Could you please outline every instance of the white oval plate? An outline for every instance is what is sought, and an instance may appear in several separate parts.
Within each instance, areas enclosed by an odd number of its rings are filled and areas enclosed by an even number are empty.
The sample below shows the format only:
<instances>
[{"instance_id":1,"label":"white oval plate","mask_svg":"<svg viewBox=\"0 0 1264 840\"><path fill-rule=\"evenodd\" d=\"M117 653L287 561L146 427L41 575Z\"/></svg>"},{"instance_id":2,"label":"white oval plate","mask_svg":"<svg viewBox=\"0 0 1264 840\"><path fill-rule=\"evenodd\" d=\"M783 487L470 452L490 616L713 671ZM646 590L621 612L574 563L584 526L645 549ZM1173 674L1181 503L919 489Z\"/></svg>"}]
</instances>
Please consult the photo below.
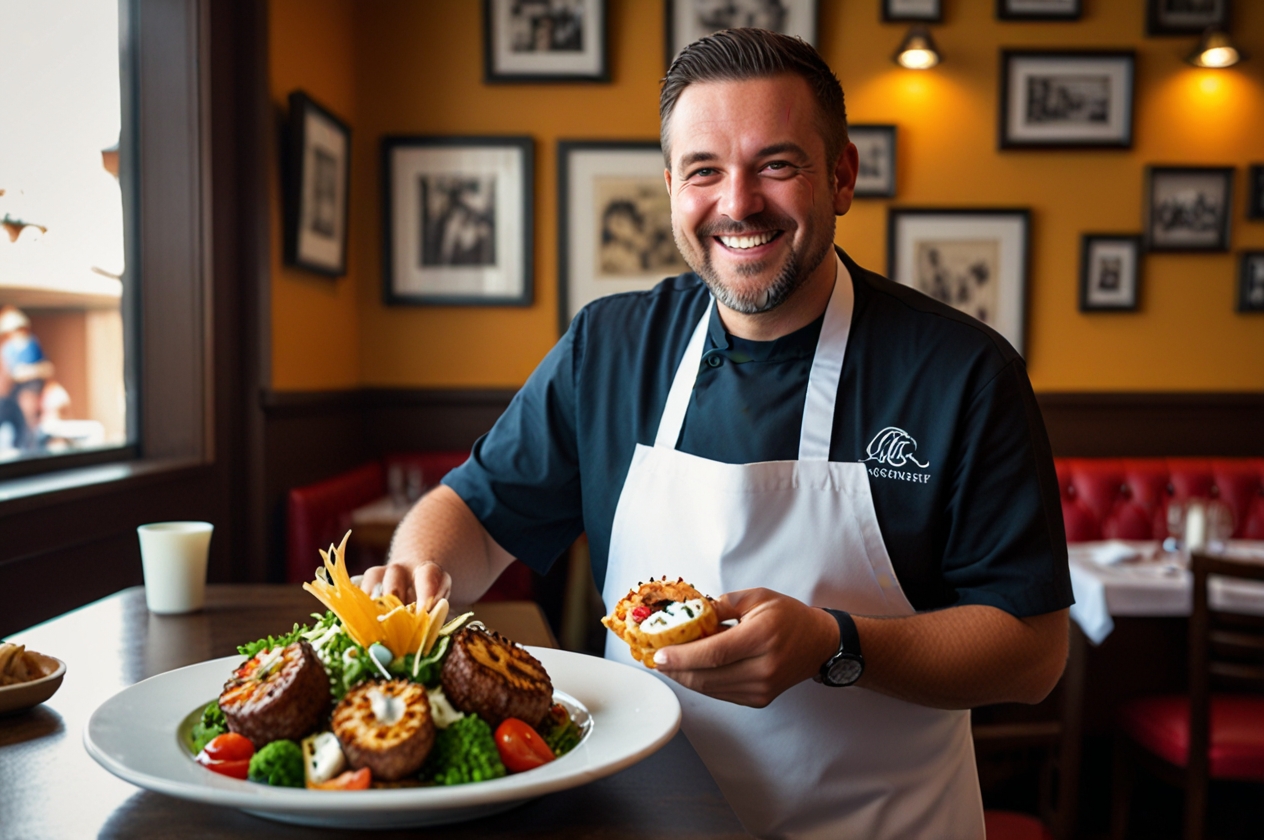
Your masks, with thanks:
<instances>
[{"instance_id":1,"label":"white oval plate","mask_svg":"<svg viewBox=\"0 0 1264 840\"><path fill-rule=\"evenodd\" d=\"M161 674L124 689L99 706L84 729L84 744L89 754L111 773L137 786L174 797L236 808L260 816L296 824L353 828L399 828L442 824L490 815L544 794L579 786L622 770L658 750L678 731L682 711L674 693L651 673L596 657L553 649L532 647L526 648L545 666L559 695L587 709L592 726L575 750L540 768L495 780L456 786L337 792L275 787L223 777L197 765L179 740L178 729L189 713L218 695L241 656L226 657Z\"/></svg>"}]
</instances>

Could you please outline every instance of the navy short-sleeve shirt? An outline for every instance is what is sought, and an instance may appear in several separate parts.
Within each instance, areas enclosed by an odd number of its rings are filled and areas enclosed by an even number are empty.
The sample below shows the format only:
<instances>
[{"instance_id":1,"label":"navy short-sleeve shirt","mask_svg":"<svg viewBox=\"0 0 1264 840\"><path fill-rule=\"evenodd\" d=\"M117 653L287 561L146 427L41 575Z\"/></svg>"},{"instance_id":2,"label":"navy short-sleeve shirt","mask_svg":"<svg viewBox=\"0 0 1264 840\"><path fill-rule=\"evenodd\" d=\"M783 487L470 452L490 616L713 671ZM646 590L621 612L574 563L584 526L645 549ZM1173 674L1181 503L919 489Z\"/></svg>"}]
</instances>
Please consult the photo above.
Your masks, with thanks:
<instances>
[{"instance_id":1,"label":"navy short-sleeve shirt","mask_svg":"<svg viewBox=\"0 0 1264 840\"><path fill-rule=\"evenodd\" d=\"M917 292L862 269L843 254L855 291L850 335L837 396L830 459L865 463L880 528L901 587L916 610L985 603L1021 617L1059 610L1072 604L1064 530L1052 456L1021 356L993 330ZM499 545L541 573L583 531L588 535L595 579L602 587L615 511L636 443L652 445L672 379L695 326L709 303L709 291L692 272L666 280L651 291L608 296L585 306L464 465L443 480L461 496ZM822 319L772 342L752 342L728 335L713 310L704 353L678 446L686 453L731 464L796 459L807 385Z\"/></svg>"}]
</instances>

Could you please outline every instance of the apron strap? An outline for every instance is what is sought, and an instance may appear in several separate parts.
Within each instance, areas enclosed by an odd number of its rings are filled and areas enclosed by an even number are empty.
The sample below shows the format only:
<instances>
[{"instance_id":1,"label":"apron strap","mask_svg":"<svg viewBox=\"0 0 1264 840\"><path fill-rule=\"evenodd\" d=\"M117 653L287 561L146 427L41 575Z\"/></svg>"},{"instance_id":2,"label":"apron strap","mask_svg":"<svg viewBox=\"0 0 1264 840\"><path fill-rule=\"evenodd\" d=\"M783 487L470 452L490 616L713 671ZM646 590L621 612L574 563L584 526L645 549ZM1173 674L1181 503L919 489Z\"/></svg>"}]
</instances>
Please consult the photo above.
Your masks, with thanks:
<instances>
[{"instance_id":1,"label":"apron strap","mask_svg":"<svg viewBox=\"0 0 1264 840\"><path fill-rule=\"evenodd\" d=\"M671 385L654 443L655 447L675 448L681 432L703 353L711 313L715 305L713 297L710 301L687 346Z\"/></svg>"},{"instance_id":2,"label":"apron strap","mask_svg":"<svg viewBox=\"0 0 1264 840\"><path fill-rule=\"evenodd\" d=\"M854 291L848 270L836 254L837 265L836 280L825 314L807 388L799 449L799 461L828 461L834 422L836 401L849 334L854 302Z\"/></svg>"},{"instance_id":3,"label":"apron strap","mask_svg":"<svg viewBox=\"0 0 1264 840\"><path fill-rule=\"evenodd\" d=\"M849 272L836 254L837 267L835 284L826 311L808 382L799 450L799 460L828 461L837 394L847 345L854 302L854 292ZM715 302L712 297L686 348L672 382L653 446L674 449L677 445L696 380L707 337L709 322Z\"/></svg>"}]
</instances>

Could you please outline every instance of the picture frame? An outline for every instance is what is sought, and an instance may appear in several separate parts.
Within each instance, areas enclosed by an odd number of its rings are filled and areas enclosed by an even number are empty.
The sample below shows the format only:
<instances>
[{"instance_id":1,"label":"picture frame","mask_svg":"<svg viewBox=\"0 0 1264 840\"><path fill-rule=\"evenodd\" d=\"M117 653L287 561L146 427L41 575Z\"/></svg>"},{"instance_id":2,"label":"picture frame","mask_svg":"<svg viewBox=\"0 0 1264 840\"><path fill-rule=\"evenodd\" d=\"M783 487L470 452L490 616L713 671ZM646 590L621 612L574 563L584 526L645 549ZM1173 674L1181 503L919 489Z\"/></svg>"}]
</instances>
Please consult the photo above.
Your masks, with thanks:
<instances>
[{"instance_id":1,"label":"picture frame","mask_svg":"<svg viewBox=\"0 0 1264 840\"><path fill-rule=\"evenodd\" d=\"M997 0L996 9L996 19L1011 21L1071 21L1081 19L1083 14L1082 0Z\"/></svg>"},{"instance_id":2,"label":"picture frame","mask_svg":"<svg viewBox=\"0 0 1264 840\"><path fill-rule=\"evenodd\" d=\"M1135 53L1131 51L1007 50L1001 52L998 134L998 146L1002 149L1047 149L1060 148L1130 149L1133 143L1135 72Z\"/></svg>"},{"instance_id":3,"label":"picture frame","mask_svg":"<svg viewBox=\"0 0 1264 840\"><path fill-rule=\"evenodd\" d=\"M691 270L676 248L672 233L670 197L664 178L665 165L658 140L558 140L558 223L559 333L564 333L583 305L608 294L649 289L667 277Z\"/></svg>"},{"instance_id":4,"label":"picture frame","mask_svg":"<svg viewBox=\"0 0 1264 840\"><path fill-rule=\"evenodd\" d=\"M284 171L284 260L286 264L329 277L340 277L347 273L347 235L348 231L351 130L347 124L300 89L288 95L289 113L286 125L287 152Z\"/></svg>"},{"instance_id":5,"label":"picture frame","mask_svg":"<svg viewBox=\"0 0 1264 840\"><path fill-rule=\"evenodd\" d=\"M1252 164L1249 169L1248 186L1247 215L1249 219L1258 220L1264 220L1264 164Z\"/></svg>"},{"instance_id":6,"label":"picture frame","mask_svg":"<svg viewBox=\"0 0 1264 840\"><path fill-rule=\"evenodd\" d=\"M772 0L760 3L736 2L729 0L665 0L665 57L667 68L683 48L697 39L726 28L745 27L757 27L799 37L813 46L817 45L818 0Z\"/></svg>"},{"instance_id":7,"label":"picture frame","mask_svg":"<svg viewBox=\"0 0 1264 840\"><path fill-rule=\"evenodd\" d=\"M1231 0L1146 0L1146 35L1153 36L1199 35L1209 27L1227 29L1230 21Z\"/></svg>"},{"instance_id":8,"label":"picture frame","mask_svg":"<svg viewBox=\"0 0 1264 840\"><path fill-rule=\"evenodd\" d=\"M477 305L528 306L533 300L533 140L529 137L386 136L382 141L384 302L388 305Z\"/></svg>"},{"instance_id":9,"label":"picture frame","mask_svg":"<svg viewBox=\"0 0 1264 840\"><path fill-rule=\"evenodd\" d=\"M1136 311L1139 305L1142 256L1144 252L1144 238L1139 234L1084 233L1081 238L1081 261L1079 283L1079 311L1084 312L1100 312L1105 311L1128 312Z\"/></svg>"},{"instance_id":10,"label":"picture frame","mask_svg":"<svg viewBox=\"0 0 1264 840\"><path fill-rule=\"evenodd\" d=\"M1242 254L1241 258L1238 282L1237 311L1243 313L1264 313L1264 251L1247 251Z\"/></svg>"},{"instance_id":11,"label":"picture frame","mask_svg":"<svg viewBox=\"0 0 1264 840\"><path fill-rule=\"evenodd\" d=\"M881 0L882 22L919 22L940 23L942 19L942 0Z\"/></svg>"},{"instance_id":12,"label":"picture frame","mask_svg":"<svg viewBox=\"0 0 1264 840\"><path fill-rule=\"evenodd\" d=\"M891 207L888 214L888 278L914 288L981 321L999 332L1021 354L1025 352L1027 287L1029 274L1030 211L1025 208L913 208Z\"/></svg>"},{"instance_id":13,"label":"picture frame","mask_svg":"<svg viewBox=\"0 0 1264 840\"><path fill-rule=\"evenodd\" d=\"M488 83L609 82L607 0L483 0L484 78Z\"/></svg>"},{"instance_id":14,"label":"picture frame","mask_svg":"<svg viewBox=\"0 0 1264 840\"><path fill-rule=\"evenodd\" d=\"M1234 168L1226 167L1148 166L1146 171L1147 189L1145 230L1148 250L1178 252L1183 251L1224 252L1229 248Z\"/></svg>"},{"instance_id":15,"label":"picture frame","mask_svg":"<svg viewBox=\"0 0 1264 840\"><path fill-rule=\"evenodd\" d=\"M854 196L862 198L871 197L894 197L896 190L896 126L887 124L855 124L848 127L850 140L858 147L859 168Z\"/></svg>"}]
</instances>

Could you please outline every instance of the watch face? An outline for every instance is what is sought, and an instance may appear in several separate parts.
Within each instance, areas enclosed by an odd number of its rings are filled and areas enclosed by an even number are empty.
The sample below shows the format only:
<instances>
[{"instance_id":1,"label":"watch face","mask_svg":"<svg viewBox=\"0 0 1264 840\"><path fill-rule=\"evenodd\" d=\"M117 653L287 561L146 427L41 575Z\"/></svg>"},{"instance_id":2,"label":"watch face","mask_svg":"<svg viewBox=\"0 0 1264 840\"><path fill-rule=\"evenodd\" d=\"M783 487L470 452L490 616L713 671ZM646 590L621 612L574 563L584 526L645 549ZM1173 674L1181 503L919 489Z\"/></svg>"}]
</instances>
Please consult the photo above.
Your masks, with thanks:
<instances>
[{"instance_id":1,"label":"watch face","mask_svg":"<svg viewBox=\"0 0 1264 840\"><path fill-rule=\"evenodd\" d=\"M828 675L829 683L840 686L852 685L859 677L863 670L862 662L852 659L840 657L829 665Z\"/></svg>"}]
</instances>

